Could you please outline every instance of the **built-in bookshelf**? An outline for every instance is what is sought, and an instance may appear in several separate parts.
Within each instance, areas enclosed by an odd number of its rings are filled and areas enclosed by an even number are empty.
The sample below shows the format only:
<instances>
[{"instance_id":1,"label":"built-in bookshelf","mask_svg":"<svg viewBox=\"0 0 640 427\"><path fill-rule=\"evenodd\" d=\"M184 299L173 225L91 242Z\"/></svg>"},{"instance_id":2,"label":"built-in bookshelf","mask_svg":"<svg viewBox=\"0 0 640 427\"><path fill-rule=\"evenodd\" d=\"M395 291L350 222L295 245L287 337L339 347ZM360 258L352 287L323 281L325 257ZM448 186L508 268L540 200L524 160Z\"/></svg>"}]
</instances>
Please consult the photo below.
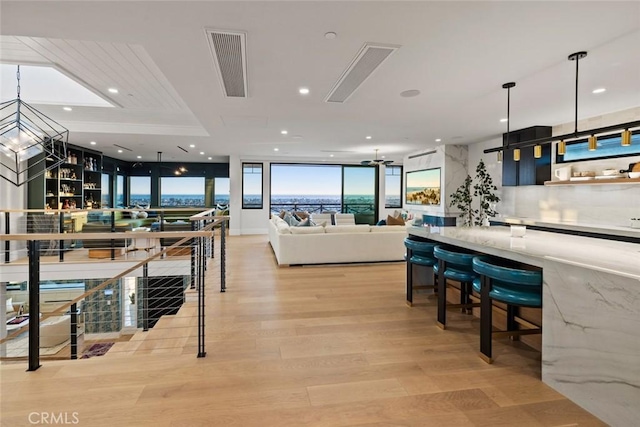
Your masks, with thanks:
<instances>
[{"instance_id":1,"label":"built-in bookshelf","mask_svg":"<svg viewBox=\"0 0 640 427\"><path fill-rule=\"evenodd\" d=\"M72 146L68 146L65 161L56 167L50 168L54 161L48 158L44 160L48 168L42 176L30 181L28 191L29 209L65 209L98 208L101 200L101 181L102 159L101 153Z\"/></svg>"}]
</instances>

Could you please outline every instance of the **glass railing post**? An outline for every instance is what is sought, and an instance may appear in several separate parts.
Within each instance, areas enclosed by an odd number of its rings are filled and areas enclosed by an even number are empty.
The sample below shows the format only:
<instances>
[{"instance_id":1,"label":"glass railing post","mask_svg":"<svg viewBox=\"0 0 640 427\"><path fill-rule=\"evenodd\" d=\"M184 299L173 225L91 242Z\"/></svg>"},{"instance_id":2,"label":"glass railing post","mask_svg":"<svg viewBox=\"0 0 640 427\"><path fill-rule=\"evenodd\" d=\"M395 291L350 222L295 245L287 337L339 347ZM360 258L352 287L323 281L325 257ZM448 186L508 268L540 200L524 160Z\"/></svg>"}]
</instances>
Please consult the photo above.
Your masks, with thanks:
<instances>
[{"instance_id":1,"label":"glass railing post","mask_svg":"<svg viewBox=\"0 0 640 427\"><path fill-rule=\"evenodd\" d=\"M39 320L40 308L39 304L40 260L40 241L36 240L28 241L29 269L29 319L28 358L28 371L35 371L40 367L39 360Z\"/></svg>"}]
</instances>

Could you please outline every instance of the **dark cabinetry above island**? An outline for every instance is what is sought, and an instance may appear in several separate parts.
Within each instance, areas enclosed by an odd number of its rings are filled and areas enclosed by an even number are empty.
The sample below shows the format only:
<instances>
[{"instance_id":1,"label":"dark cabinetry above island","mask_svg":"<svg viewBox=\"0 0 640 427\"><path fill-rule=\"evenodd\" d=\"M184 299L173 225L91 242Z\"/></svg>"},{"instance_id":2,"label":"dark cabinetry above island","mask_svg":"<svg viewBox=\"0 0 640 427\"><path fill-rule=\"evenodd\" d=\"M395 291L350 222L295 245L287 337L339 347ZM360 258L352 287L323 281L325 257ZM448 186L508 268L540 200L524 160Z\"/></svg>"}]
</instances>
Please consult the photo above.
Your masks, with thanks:
<instances>
[{"instance_id":1,"label":"dark cabinetry above island","mask_svg":"<svg viewBox=\"0 0 640 427\"><path fill-rule=\"evenodd\" d=\"M544 185L544 182L551 180L551 158L552 144L544 144L542 147L542 155L539 159L534 157L534 147L532 146L521 148L520 161L514 161L513 156L514 149L504 149L503 162L502 186L509 186L532 185ZM551 126L534 126L509 133L509 144L521 143L553 135ZM503 134L503 146L507 147L507 134Z\"/></svg>"}]
</instances>

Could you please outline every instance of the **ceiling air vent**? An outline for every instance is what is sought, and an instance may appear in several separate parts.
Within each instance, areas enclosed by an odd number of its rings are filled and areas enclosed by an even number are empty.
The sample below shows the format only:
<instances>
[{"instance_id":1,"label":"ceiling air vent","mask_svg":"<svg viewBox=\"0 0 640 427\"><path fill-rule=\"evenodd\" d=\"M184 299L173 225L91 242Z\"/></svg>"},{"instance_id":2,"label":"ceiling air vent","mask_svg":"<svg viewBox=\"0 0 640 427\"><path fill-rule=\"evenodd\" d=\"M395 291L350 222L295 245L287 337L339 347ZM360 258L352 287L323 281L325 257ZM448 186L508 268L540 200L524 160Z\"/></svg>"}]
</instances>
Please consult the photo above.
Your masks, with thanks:
<instances>
[{"instance_id":1,"label":"ceiling air vent","mask_svg":"<svg viewBox=\"0 0 640 427\"><path fill-rule=\"evenodd\" d=\"M244 98L248 97L247 84L246 33L239 31L218 30L206 29L206 34L216 68L225 96L235 98Z\"/></svg>"},{"instance_id":2,"label":"ceiling air vent","mask_svg":"<svg viewBox=\"0 0 640 427\"><path fill-rule=\"evenodd\" d=\"M372 73L396 50L401 46L395 45L386 45L371 43L365 43L353 60L338 80L326 98L324 102L344 103Z\"/></svg>"}]
</instances>

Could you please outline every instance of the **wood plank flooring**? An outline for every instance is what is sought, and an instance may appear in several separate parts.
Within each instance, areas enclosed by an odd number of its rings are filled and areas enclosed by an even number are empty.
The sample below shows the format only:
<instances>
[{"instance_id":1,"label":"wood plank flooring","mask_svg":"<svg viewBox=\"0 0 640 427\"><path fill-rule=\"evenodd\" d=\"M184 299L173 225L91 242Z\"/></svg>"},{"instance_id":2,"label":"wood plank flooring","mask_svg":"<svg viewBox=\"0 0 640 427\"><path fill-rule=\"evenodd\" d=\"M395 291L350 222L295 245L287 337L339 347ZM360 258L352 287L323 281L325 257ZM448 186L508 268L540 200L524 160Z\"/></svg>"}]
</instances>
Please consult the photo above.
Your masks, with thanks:
<instances>
[{"instance_id":1,"label":"wood plank flooring","mask_svg":"<svg viewBox=\"0 0 640 427\"><path fill-rule=\"evenodd\" d=\"M265 235L228 238L228 293L219 294L219 277L214 259L207 283L207 358L197 359L191 346L175 354L137 354L72 361L45 361L37 372L25 373L25 363L1 365L1 426L28 426L30 412L76 413L81 426L296 426L599 426L604 424L540 381L540 354L522 344L500 339L494 343L495 364L487 365L478 356L478 319L450 311L446 332L435 326L435 305L424 304L407 308L404 293L405 269L402 263L338 266L277 268ZM427 295L416 295L415 302L429 303Z\"/></svg>"}]
</instances>

